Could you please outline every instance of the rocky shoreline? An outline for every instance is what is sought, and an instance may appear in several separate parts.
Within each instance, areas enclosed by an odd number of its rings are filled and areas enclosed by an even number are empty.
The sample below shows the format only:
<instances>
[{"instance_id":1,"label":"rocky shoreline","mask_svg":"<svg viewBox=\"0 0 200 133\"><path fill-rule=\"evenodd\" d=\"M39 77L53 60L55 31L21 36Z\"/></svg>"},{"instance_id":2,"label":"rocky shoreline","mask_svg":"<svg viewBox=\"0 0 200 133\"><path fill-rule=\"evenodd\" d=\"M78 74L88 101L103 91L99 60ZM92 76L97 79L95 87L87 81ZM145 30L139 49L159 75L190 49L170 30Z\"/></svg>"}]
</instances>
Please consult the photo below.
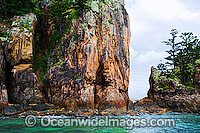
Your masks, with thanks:
<instances>
[{"instance_id":1,"label":"rocky shoreline","mask_svg":"<svg viewBox=\"0 0 200 133\"><path fill-rule=\"evenodd\" d=\"M130 116L151 115L159 115L166 114L170 112L185 113L194 113L198 115L199 113L200 112L190 111L195 109L184 108L186 109L184 110L183 111L183 107L179 107L186 101L181 101L177 102L176 99L181 100L176 95L177 99L173 97L171 98L174 98L174 103L167 103L170 101L160 102L156 101L150 98L146 97L140 100L137 100L133 103L131 102L127 111L123 111L116 108L112 108L105 110L99 111L101 110L96 109L92 109L86 108L75 110L68 110L62 107L56 106L55 105L46 103L47 104L31 104L27 105L21 104L9 104L5 106L5 104L0 114L0 117L20 118L24 118L29 115L38 116L60 116L77 117L81 117L90 118L96 116ZM191 97L186 98L190 100ZM1 107L3 107L2 104Z\"/></svg>"},{"instance_id":2,"label":"rocky shoreline","mask_svg":"<svg viewBox=\"0 0 200 133\"><path fill-rule=\"evenodd\" d=\"M38 116L44 116L48 115L55 116L60 116L79 117L85 117L89 118L95 116L125 116L129 115L130 116L147 115L157 114L161 115L162 114L166 114L167 112L171 112L166 108L162 108L160 107L152 100L148 98L143 98L145 99L138 100L134 103L131 105L128 106L130 107L127 111L123 111L116 108L111 108L106 110L100 111L96 109L87 109L87 108L75 110L67 110L58 106L54 106L56 105L45 103L47 104L33 104L27 105L21 104L9 104L3 108L1 114L0 112L0 117L22 118L29 115Z\"/></svg>"},{"instance_id":3,"label":"rocky shoreline","mask_svg":"<svg viewBox=\"0 0 200 133\"><path fill-rule=\"evenodd\" d=\"M110 108L100 110L96 109L92 109L87 107L83 108L75 108L70 110L64 107L60 107L53 104L46 103L42 104L7 104L7 102L1 102L0 109L0 117L22 118L29 115L40 116L52 115L50 116L58 116L81 117L85 117L89 118L95 116L125 116L130 115L128 116L149 115L160 115L165 114L169 112L192 113L199 114L200 110L200 101L199 97L200 95L198 90L194 90L184 89L180 87L184 87L178 80L170 79L159 73L156 69L152 67L152 72L150 78L150 88L148 93L148 97L142 98L144 99L134 101L134 103L130 100L129 100L126 111L115 107L114 106ZM162 85L169 85L170 89L158 88Z\"/></svg>"},{"instance_id":4,"label":"rocky shoreline","mask_svg":"<svg viewBox=\"0 0 200 133\"><path fill-rule=\"evenodd\" d=\"M165 114L172 111L167 108L163 107L161 107L155 102L151 99L147 97L144 98L140 100L137 100L134 104L134 109L132 113L129 114L132 115L142 115L146 114L151 115L156 115L154 114L159 115Z\"/></svg>"},{"instance_id":5,"label":"rocky shoreline","mask_svg":"<svg viewBox=\"0 0 200 133\"><path fill-rule=\"evenodd\" d=\"M101 116L121 116L126 115L127 112L122 111L115 109L111 109L99 112L97 109L79 109L75 111L69 110L67 110L64 108L59 107L52 104L32 104L28 105L9 105L5 107L0 115L0 117L4 117L19 118L19 117L21 118L25 117L29 115L38 116L44 116L48 115L55 116L60 116L65 115L63 116L80 117L84 117Z\"/></svg>"},{"instance_id":6,"label":"rocky shoreline","mask_svg":"<svg viewBox=\"0 0 200 133\"><path fill-rule=\"evenodd\" d=\"M200 113L200 65L199 61L196 65L194 71L196 89L182 85L178 79L173 79L153 68L151 69L150 84L150 88L148 93L148 97L137 101L133 104L129 99L128 91L130 68L130 57L129 46L131 36L129 18L128 13L126 12L124 0L115 0L105 3L96 1L92 1L90 10L83 11L81 16L77 16L71 25L68 32L64 33L60 40L56 40L58 36L55 25L49 16L49 8L47 3L41 6L42 15L37 16L33 13L28 13L21 16L14 16L11 23L4 22L0 22L0 33L6 36L0 36L0 116L20 117L28 115L42 116L43 115L56 115L77 116L85 117L99 115L105 116L112 115L110 116L153 114L164 114L170 111L196 113ZM66 28L67 21L63 21L59 27L60 32Z\"/></svg>"}]
</instances>

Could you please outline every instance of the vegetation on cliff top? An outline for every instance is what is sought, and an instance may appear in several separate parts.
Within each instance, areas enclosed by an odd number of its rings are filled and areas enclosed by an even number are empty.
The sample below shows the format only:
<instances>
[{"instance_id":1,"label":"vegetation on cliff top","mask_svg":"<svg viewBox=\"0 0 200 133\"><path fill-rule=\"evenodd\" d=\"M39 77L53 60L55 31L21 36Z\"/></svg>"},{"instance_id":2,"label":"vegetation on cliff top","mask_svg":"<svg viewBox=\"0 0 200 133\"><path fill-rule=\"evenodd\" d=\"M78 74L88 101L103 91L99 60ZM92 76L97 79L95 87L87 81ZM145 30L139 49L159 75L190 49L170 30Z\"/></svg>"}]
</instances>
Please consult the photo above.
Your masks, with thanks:
<instances>
[{"instance_id":1,"label":"vegetation on cliff top","mask_svg":"<svg viewBox=\"0 0 200 133\"><path fill-rule=\"evenodd\" d=\"M171 78L175 79L176 78L182 79L181 80L184 85L190 86L194 86L194 78L195 78L194 74L195 68L199 59L200 59L200 42L198 38L191 32L185 32L178 36L178 32L176 29L172 29L170 35L171 33L172 38L168 39L169 40L162 42L165 44L171 47L171 49L167 51L166 52L170 55L164 59L168 60L167 61L165 64L161 63L157 66L158 70L159 70L162 72L166 72L171 73Z\"/></svg>"}]
</instances>

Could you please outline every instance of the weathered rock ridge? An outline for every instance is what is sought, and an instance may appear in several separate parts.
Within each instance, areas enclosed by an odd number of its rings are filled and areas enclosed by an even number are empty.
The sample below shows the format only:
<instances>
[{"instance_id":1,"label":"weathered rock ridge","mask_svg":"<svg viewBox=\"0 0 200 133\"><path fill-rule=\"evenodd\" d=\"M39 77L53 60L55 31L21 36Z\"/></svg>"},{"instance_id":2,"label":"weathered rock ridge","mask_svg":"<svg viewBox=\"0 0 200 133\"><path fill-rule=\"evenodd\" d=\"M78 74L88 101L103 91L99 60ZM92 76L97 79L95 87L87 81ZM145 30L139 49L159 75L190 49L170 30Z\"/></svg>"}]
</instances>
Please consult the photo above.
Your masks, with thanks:
<instances>
[{"instance_id":1,"label":"weathered rock ridge","mask_svg":"<svg viewBox=\"0 0 200 133\"><path fill-rule=\"evenodd\" d=\"M7 106L8 103L17 104L43 103L46 102L65 107L66 109L75 111L81 108L86 108L102 110L109 109L118 109L124 111L128 108L129 99L128 94L130 56L129 53L130 33L129 18L124 6L124 0L114 0L109 2L106 4L102 3L99 6L98 1L92 1L92 8L88 11L83 12L81 16L76 20L74 20L73 25L69 34L65 34L61 41L55 47L48 60L49 70L41 84L38 79L39 73L33 71L34 55L34 40L36 28L37 26L42 32L43 37L41 41L41 47L47 51L50 45L53 26L48 17L44 15L40 18L42 23L36 24L38 18L32 13L14 17L11 25L3 23L0 25L1 31L9 33L9 37L0 37L0 104ZM42 10L48 14L47 4Z\"/></svg>"}]
</instances>

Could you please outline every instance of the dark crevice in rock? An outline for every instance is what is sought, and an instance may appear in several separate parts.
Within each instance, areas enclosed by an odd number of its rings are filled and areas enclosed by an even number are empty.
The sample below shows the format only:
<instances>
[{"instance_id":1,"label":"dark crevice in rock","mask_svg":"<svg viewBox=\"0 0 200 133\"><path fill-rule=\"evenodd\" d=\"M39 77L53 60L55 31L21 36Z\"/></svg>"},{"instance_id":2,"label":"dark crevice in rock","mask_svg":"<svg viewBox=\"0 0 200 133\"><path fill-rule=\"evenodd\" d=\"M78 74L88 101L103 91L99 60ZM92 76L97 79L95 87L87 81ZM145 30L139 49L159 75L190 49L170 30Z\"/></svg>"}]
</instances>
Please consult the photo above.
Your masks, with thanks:
<instances>
[{"instance_id":1,"label":"dark crevice in rock","mask_svg":"<svg viewBox=\"0 0 200 133\"><path fill-rule=\"evenodd\" d=\"M15 65L24 64L30 64L32 61L28 59L21 59L20 62L15 64Z\"/></svg>"},{"instance_id":2,"label":"dark crevice in rock","mask_svg":"<svg viewBox=\"0 0 200 133\"><path fill-rule=\"evenodd\" d=\"M97 71L96 76L96 84L101 86L102 90L106 85L106 83L105 80L106 82L105 77L103 73L104 73L103 70L104 72L104 67L103 63L100 63L100 65Z\"/></svg>"},{"instance_id":3,"label":"dark crevice in rock","mask_svg":"<svg viewBox=\"0 0 200 133\"><path fill-rule=\"evenodd\" d=\"M95 81L94 88L94 108L97 109L97 105L96 107L97 103L97 94L96 96L97 92L96 82Z\"/></svg>"},{"instance_id":4,"label":"dark crevice in rock","mask_svg":"<svg viewBox=\"0 0 200 133\"><path fill-rule=\"evenodd\" d=\"M12 85L12 74L11 70L12 70L14 66L13 66L7 61L5 53L5 50L3 50L4 57L6 64L5 62L6 65L5 70L5 74L6 78L5 83L8 95L8 101L9 103L13 103L12 97L11 93L12 95L12 89L11 91Z\"/></svg>"}]
</instances>

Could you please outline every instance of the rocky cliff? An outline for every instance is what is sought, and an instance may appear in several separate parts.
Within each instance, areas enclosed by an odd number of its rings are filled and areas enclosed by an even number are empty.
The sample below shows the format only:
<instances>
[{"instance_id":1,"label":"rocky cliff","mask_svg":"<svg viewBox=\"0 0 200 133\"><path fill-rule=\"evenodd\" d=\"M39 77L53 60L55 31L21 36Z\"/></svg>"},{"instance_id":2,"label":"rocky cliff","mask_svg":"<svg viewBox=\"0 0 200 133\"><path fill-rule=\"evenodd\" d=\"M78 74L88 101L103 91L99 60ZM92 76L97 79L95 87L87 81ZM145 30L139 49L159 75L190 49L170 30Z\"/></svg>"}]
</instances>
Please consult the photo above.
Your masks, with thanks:
<instances>
[{"instance_id":1,"label":"rocky cliff","mask_svg":"<svg viewBox=\"0 0 200 133\"><path fill-rule=\"evenodd\" d=\"M130 35L129 18L124 6L124 1L111 1L107 4L102 3L100 9L97 1L93 1L91 10L86 12L73 23L72 29L76 29L69 34L76 34L77 36L75 39L66 34L60 44L57 44L53 53L55 55L50 62L50 69L48 74L45 79L45 90L47 94L46 97L48 101L57 105L62 105L70 109L76 109L81 107L83 108L88 107L92 109L121 108L120 109L126 110L128 101L129 100L128 95L129 71L130 71L129 65L130 63L129 58L129 49Z\"/></svg>"},{"instance_id":2,"label":"rocky cliff","mask_svg":"<svg viewBox=\"0 0 200 133\"><path fill-rule=\"evenodd\" d=\"M58 41L54 47L46 63L48 72L45 75L44 80L37 80L41 76L39 71L33 71L34 59L41 56L35 54L35 44L37 37L37 32L41 32L40 42L40 46L46 53L51 45L52 37L52 33L54 29L54 25L45 13L48 14L48 6L47 4L42 7L43 14L38 18L32 13L26 14L23 16L15 16L12 20L12 24L1 23L1 31L10 34L6 37L1 36L0 53L0 91L1 103L16 103L20 104L23 103L27 104L32 103L42 103L46 102L65 107L66 109L75 110L82 108L86 108L102 110L109 109L119 109L124 111L127 109L129 101L128 93L130 56L129 53L130 33L129 18L124 6L124 1L113 0L106 2L92 1L90 10L84 11L77 19L73 21L72 26L69 33L65 33L61 40Z\"/></svg>"},{"instance_id":3,"label":"rocky cliff","mask_svg":"<svg viewBox=\"0 0 200 133\"><path fill-rule=\"evenodd\" d=\"M151 74L149 79L150 87L149 91L148 92L148 97L157 103L162 107L166 107L173 111L185 112L194 113L200 113L200 98L199 100L200 95L200 91L198 87L199 85L199 78L197 75L199 74L198 70L198 66L197 64L195 69L197 73L195 74L196 79L195 79L197 87L190 87L183 85L179 79L174 77L175 78L170 77L170 75L165 73L159 72L156 68L152 67L151 70Z\"/></svg>"},{"instance_id":4,"label":"rocky cliff","mask_svg":"<svg viewBox=\"0 0 200 133\"><path fill-rule=\"evenodd\" d=\"M31 13L24 16L15 16L12 20L12 21L11 25L3 25L2 23L1 29L9 34L9 37L1 37L1 49L3 54L0 54L3 56L1 61L3 65L2 66L2 72L4 75L1 81L5 81L5 83L1 85L7 88L2 90L4 90L4 92L3 99L7 99L10 103L28 103L35 102L33 98L36 94L33 94L34 86L37 82L37 78L35 74L34 74L32 70L33 58L34 33L37 19L36 20L36 16L32 13Z\"/></svg>"}]
</instances>

